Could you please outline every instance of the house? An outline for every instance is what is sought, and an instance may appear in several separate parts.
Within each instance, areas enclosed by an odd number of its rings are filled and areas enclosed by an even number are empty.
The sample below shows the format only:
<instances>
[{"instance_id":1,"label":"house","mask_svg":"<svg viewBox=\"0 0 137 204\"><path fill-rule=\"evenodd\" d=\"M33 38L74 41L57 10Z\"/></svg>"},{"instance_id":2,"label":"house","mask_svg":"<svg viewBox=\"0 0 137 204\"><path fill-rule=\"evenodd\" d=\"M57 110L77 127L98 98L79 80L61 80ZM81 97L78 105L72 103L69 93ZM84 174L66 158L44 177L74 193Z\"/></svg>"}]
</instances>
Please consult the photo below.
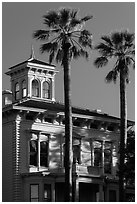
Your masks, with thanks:
<instances>
[{"instance_id":1,"label":"house","mask_svg":"<svg viewBox=\"0 0 137 204\"><path fill-rule=\"evenodd\" d=\"M10 68L6 74L10 76L11 82L11 91L3 91L3 109L2 107L3 118L2 123L3 127L2 152L2 185L3 201L10 201L14 202L18 201L27 202L34 201L47 202L54 201L59 202L64 201L64 163L65 133L64 126L65 122L64 111L64 105L55 100L55 76L57 73L55 66L41 61L35 58L33 51L31 57L27 60ZM118 151L120 132L120 119L101 112L100 110L89 110L76 107L72 107L73 133L73 200L86 202L110 201L118 201L118 179L117 175L118 165ZM134 121L128 121L128 127L134 125ZM130 191L128 193L135 193Z\"/></svg>"}]
</instances>

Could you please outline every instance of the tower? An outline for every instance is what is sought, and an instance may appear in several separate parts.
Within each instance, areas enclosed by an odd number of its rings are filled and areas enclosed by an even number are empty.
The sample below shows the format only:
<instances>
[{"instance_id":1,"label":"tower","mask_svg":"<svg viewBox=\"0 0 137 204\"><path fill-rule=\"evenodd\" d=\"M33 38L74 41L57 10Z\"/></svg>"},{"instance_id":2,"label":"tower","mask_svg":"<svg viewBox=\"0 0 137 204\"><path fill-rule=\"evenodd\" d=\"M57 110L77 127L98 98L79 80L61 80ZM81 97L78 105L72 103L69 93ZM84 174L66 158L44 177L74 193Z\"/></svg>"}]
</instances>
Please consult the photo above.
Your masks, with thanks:
<instances>
[{"instance_id":1,"label":"tower","mask_svg":"<svg viewBox=\"0 0 137 204\"><path fill-rule=\"evenodd\" d=\"M10 68L9 67L10 70L5 73L11 77L11 84L12 98L12 102L15 103L25 99L31 98L40 100L51 101L55 101L55 75L58 71L55 70L55 66L44 62L39 60L35 58L33 47L32 46L30 58L29 59Z\"/></svg>"}]
</instances>

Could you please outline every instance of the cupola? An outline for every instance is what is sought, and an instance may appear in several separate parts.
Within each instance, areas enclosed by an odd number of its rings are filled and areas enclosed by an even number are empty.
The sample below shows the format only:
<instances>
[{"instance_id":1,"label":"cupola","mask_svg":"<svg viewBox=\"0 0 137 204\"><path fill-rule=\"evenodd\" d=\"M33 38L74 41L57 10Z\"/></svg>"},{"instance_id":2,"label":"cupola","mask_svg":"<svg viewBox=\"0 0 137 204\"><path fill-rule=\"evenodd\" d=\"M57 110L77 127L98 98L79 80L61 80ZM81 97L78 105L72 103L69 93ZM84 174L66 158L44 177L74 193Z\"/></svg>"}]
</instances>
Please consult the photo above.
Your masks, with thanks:
<instances>
[{"instance_id":1,"label":"cupola","mask_svg":"<svg viewBox=\"0 0 137 204\"><path fill-rule=\"evenodd\" d=\"M33 47L32 46L30 58L29 59L10 68L8 72L5 73L11 77L11 83L12 99L12 103L17 102L23 99L31 98L36 99L52 101L55 101L55 90L54 92L55 86L55 75L58 71L55 70L55 65L49 64L45 62L39 60L35 58Z\"/></svg>"}]
</instances>

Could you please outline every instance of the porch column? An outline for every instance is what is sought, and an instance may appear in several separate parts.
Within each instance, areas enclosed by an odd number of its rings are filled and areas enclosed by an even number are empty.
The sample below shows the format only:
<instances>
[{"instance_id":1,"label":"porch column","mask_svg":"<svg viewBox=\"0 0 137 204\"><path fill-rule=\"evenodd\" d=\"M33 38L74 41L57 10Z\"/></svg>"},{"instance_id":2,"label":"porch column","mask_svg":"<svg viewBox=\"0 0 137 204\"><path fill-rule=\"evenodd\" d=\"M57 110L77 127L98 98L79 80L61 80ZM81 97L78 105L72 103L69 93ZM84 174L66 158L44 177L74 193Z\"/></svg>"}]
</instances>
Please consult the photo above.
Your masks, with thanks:
<instances>
[{"instance_id":1,"label":"porch column","mask_svg":"<svg viewBox=\"0 0 137 204\"><path fill-rule=\"evenodd\" d=\"M104 197L103 184L99 184L99 202L104 202Z\"/></svg>"}]
</instances>

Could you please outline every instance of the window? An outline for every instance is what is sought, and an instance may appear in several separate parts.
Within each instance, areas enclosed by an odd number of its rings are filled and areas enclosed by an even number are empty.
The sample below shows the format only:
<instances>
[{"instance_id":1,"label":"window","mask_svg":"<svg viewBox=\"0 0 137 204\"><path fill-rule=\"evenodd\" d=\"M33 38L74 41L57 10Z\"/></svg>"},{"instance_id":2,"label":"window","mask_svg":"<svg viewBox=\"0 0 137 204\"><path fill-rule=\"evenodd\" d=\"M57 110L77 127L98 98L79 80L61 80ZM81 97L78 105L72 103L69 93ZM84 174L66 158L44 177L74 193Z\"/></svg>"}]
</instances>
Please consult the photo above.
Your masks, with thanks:
<instances>
[{"instance_id":1,"label":"window","mask_svg":"<svg viewBox=\"0 0 137 204\"><path fill-rule=\"evenodd\" d=\"M39 169L41 167L48 167L48 159L49 143L48 136L46 135L41 135L38 137L31 136L34 137L29 143L30 155L29 163L30 167L37 167Z\"/></svg>"},{"instance_id":2,"label":"window","mask_svg":"<svg viewBox=\"0 0 137 204\"><path fill-rule=\"evenodd\" d=\"M24 79L22 82L22 97L26 97L27 94L26 89L27 91L26 86L26 81Z\"/></svg>"},{"instance_id":3,"label":"window","mask_svg":"<svg viewBox=\"0 0 137 204\"><path fill-rule=\"evenodd\" d=\"M19 98L19 83L16 83L15 86L15 100L18 100Z\"/></svg>"},{"instance_id":4,"label":"window","mask_svg":"<svg viewBox=\"0 0 137 204\"><path fill-rule=\"evenodd\" d=\"M104 153L104 173L109 174L111 174L111 170L112 160L112 143L110 142L105 142Z\"/></svg>"},{"instance_id":5,"label":"window","mask_svg":"<svg viewBox=\"0 0 137 204\"><path fill-rule=\"evenodd\" d=\"M37 140L31 140L30 143L30 165L37 166L38 154L38 144Z\"/></svg>"},{"instance_id":6,"label":"window","mask_svg":"<svg viewBox=\"0 0 137 204\"><path fill-rule=\"evenodd\" d=\"M73 139L73 163L77 163L80 164L81 162L81 155L80 157L81 150L80 139Z\"/></svg>"},{"instance_id":7,"label":"window","mask_svg":"<svg viewBox=\"0 0 137 204\"><path fill-rule=\"evenodd\" d=\"M116 191L114 190L109 190L109 202L116 202L117 201L116 198Z\"/></svg>"},{"instance_id":8,"label":"window","mask_svg":"<svg viewBox=\"0 0 137 204\"><path fill-rule=\"evenodd\" d=\"M31 184L30 187L30 202L38 202L39 200L39 185L37 184Z\"/></svg>"},{"instance_id":9,"label":"window","mask_svg":"<svg viewBox=\"0 0 137 204\"><path fill-rule=\"evenodd\" d=\"M93 142L94 150L94 166L102 166L102 142L100 141L95 141Z\"/></svg>"},{"instance_id":10,"label":"window","mask_svg":"<svg viewBox=\"0 0 137 204\"><path fill-rule=\"evenodd\" d=\"M80 164L81 162L81 143L80 139L73 139L73 164L77 164L76 163ZM64 161L64 167L65 165L65 143L63 146Z\"/></svg>"},{"instance_id":11,"label":"window","mask_svg":"<svg viewBox=\"0 0 137 204\"><path fill-rule=\"evenodd\" d=\"M39 97L39 84L37 80L36 79L32 81L32 96Z\"/></svg>"},{"instance_id":12,"label":"window","mask_svg":"<svg viewBox=\"0 0 137 204\"><path fill-rule=\"evenodd\" d=\"M43 83L43 98L45 98L49 99L50 97L50 83L46 81Z\"/></svg>"},{"instance_id":13,"label":"window","mask_svg":"<svg viewBox=\"0 0 137 204\"><path fill-rule=\"evenodd\" d=\"M47 141L44 141L40 142L40 166L48 167L46 166L48 166L48 142Z\"/></svg>"},{"instance_id":14,"label":"window","mask_svg":"<svg viewBox=\"0 0 137 204\"><path fill-rule=\"evenodd\" d=\"M51 184L44 184L44 201L47 202L51 202Z\"/></svg>"}]
</instances>

